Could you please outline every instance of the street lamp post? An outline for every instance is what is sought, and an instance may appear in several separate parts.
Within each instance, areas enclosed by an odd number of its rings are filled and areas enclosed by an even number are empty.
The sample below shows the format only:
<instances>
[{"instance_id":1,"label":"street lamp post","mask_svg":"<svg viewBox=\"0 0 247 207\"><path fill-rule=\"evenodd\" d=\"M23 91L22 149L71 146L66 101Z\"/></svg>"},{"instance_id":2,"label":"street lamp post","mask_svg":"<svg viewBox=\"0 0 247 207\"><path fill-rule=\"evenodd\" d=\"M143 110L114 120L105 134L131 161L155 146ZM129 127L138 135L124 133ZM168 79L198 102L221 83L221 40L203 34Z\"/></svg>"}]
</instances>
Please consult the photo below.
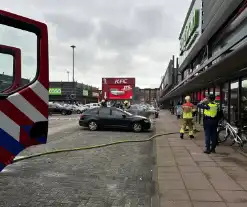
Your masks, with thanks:
<instances>
[{"instance_id":1,"label":"street lamp post","mask_svg":"<svg viewBox=\"0 0 247 207\"><path fill-rule=\"evenodd\" d=\"M76 47L75 45L71 45L71 47L73 51L73 67L72 74L73 88L73 92L75 95L75 85L74 72L74 51Z\"/></svg>"},{"instance_id":2,"label":"street lamp post","mask_svg":"<svg viewBox=\"0 0 247 207\"><path fill-rule=\"evenodd\" d=\"M77 47L75 45L71 45L71 47L73 51L73 70L72 74L73 78L73 83L74 81L74 49Z\"/></svg>"}]
</instances>

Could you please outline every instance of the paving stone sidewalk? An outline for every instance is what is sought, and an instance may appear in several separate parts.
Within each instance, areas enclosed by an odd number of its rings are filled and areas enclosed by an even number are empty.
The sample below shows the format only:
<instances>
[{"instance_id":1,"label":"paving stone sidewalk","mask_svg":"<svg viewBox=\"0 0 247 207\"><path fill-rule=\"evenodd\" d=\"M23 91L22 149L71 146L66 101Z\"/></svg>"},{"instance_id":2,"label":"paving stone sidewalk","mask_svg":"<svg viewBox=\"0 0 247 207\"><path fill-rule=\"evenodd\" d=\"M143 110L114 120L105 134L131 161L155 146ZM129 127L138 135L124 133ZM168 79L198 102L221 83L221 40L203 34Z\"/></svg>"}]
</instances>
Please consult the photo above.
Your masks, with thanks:
<instances>
[{"instance_id":1,"label":"paving stone sidewalk","mask_svg":"<svg viewBox=\"0 0 247 207\"><path fill-rule=\"evenodd\" d=\"M207 155L203 153L204 143L203 139L204 139L203 131L201 128L201 131L195 134L196 139L192 141L186 135L184 140L181 140L178 135L163 136L156 139L156 157L158 195L160 207L243 207L247 207L247 157L230 147L226 146L219 146L217 149L217 154L213 154ZM179 131L180 125L180 121L176 120L176 117L171 115L168 111L160 111L160 117L156 122L156 127L157 133Z\"/></svg>"}]
</instances>

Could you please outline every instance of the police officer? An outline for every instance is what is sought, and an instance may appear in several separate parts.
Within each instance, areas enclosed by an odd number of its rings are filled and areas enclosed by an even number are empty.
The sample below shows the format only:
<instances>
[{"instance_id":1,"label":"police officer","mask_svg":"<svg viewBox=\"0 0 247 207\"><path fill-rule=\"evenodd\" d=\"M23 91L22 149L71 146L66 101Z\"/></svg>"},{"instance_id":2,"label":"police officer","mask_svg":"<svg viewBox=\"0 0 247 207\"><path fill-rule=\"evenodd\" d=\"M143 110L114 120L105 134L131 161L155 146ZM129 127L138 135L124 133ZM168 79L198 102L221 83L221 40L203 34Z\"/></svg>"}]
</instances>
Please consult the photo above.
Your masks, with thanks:
<instances>
[{"instance_id":1,"label":"police officer","mask_svg":"<svg viewBox=\"0 0 247 207\"><path fill-rule=\"evenodd\" d=\"M182 126L180 130L180 138L183 139L185 130L187 125L189 128L189 135L192 140L194 138L193 131L193 112L195 107L194 106L190 101L191 100L190 96L186 96L185 98L186 104L185 102L182 106L183 112L182 117L183 121Z\"/></svg>"},{"instance_id":2,"label":"police officer","mask_svg":"<svg viewBox=\"0 0 247 207\"><path fill-rule=\"evenodd\" d=\"M211 93L208 97L208 98L203 99L197 106L200 108L204 109L204 117L203 121L205 134L205 142L206 148L204 152L205 154L215 153L215 150L217 142L217 127L218 121L217 117L218 109L218 105L215 101L215 96L212 94Z\"/></svg>"}]
</instances>

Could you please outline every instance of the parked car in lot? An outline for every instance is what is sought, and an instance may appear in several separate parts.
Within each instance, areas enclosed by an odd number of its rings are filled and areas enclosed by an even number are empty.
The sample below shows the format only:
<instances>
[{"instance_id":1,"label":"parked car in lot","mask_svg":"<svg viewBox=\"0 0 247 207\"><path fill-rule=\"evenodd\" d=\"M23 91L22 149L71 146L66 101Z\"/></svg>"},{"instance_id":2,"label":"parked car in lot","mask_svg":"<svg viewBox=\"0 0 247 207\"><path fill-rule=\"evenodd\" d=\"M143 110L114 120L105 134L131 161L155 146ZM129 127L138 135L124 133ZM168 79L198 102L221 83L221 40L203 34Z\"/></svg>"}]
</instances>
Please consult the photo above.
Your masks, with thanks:
<instances>
[{"instance_id":1,"label":"parked car in lot","mask_svg":"<svg viewBox=\"0 0 247 207\"><path fill-rule=\"evenodd\" d=\"M71 104L72 109L75 113L80 114L84 112L89 108L87 107L79 104L75 105L77 104L73 104L72 106Z\"/></svg>"},{"instance_id":2,"label":"parked car in lot","mask_svg":"<svg viewBox=\"0 0 247 207\"><path fill-rule=\"evenodd\" d=\"M156 119L157 118L159 117L159 109L154 107L155 106L149 106L147 109L147 111L149 111L153 113Z\"/></svg>"},{"instance_id":3,"label":"parked car in lot","mask_svg":"<svg viewBox=\"0 0 247 207\"><path fill-rule=\"evenodd\" d=\"M145 112L144 107L143 109L140 105L134 104L135 105L131 105L127 111L132 114L137 115L145 116Z\"/></svg>"},{"instance_id":4,"label":"parked car in lot","mask_svg":"<svg viewBox=\"0 0 247 207\"><path fill-rule=\"evenodd\" d=\"M125 129L129 129L134 131L135 132L139 132L143 131L148 130L151 128L151 121L150 119L143 116L134 115L130 113L114 107L106 107L100 108L102 107L98 108L89 109L81 115L79 122L80 127L81 126L88 127L90 131L94 131L100 128L110 128Z\"/></svg>"},{"instance_id":5,"label":"parked car in lot","mask_svg":"<svg viewBox=\"0 0 247 207\"><path fill-rule=\"evenodd\" d=\"M86 104L83 106L90 108L100 107L100 104L98 103L88 103L90 104Z\"/></svg>"},{"instance_id":6,"label":"parked car in lot","mask_svg":"<svg viewBox=\"0 0 247 207\"><path fill-rule=\"evenodd\" d=\"M56 114L67 115L71 115L73 111L72 108L69 108L58 103L55 103L49 102L49 115Z\"/></svg>"}]
</instances>

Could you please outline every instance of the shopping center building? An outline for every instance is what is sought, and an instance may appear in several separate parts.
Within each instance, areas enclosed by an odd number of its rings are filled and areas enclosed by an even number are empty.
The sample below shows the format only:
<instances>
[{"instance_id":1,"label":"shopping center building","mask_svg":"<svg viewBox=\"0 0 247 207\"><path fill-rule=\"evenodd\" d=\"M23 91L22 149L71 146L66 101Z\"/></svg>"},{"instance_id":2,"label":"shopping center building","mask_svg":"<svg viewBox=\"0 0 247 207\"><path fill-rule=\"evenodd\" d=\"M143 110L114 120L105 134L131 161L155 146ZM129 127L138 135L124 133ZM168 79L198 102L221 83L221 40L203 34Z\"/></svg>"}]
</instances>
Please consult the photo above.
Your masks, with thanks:
<instances>
[{"instance_id":1,"label":"shopping center building","mask_svg":"<svg viewBox=\"0 0 247 207\"><path fill-rule=\"evenodd\" d=\"M175 65L172 73L173 79L169 83L169 87L161 88L160 104L175 104L179 101L183 101L186 95L191 95L193 103L197 103L210 93L215 94L217 100L227 119L232 123L238 120L245 120L247 116L247 28L247 0L193 0L191 4L179 36L180 46L180 53ZM202 121L201 110L197 118L198 123ZM168 85L164 82L169 78L164 77L162 81L161 85Z\"/></svg>"}]
</instances>

